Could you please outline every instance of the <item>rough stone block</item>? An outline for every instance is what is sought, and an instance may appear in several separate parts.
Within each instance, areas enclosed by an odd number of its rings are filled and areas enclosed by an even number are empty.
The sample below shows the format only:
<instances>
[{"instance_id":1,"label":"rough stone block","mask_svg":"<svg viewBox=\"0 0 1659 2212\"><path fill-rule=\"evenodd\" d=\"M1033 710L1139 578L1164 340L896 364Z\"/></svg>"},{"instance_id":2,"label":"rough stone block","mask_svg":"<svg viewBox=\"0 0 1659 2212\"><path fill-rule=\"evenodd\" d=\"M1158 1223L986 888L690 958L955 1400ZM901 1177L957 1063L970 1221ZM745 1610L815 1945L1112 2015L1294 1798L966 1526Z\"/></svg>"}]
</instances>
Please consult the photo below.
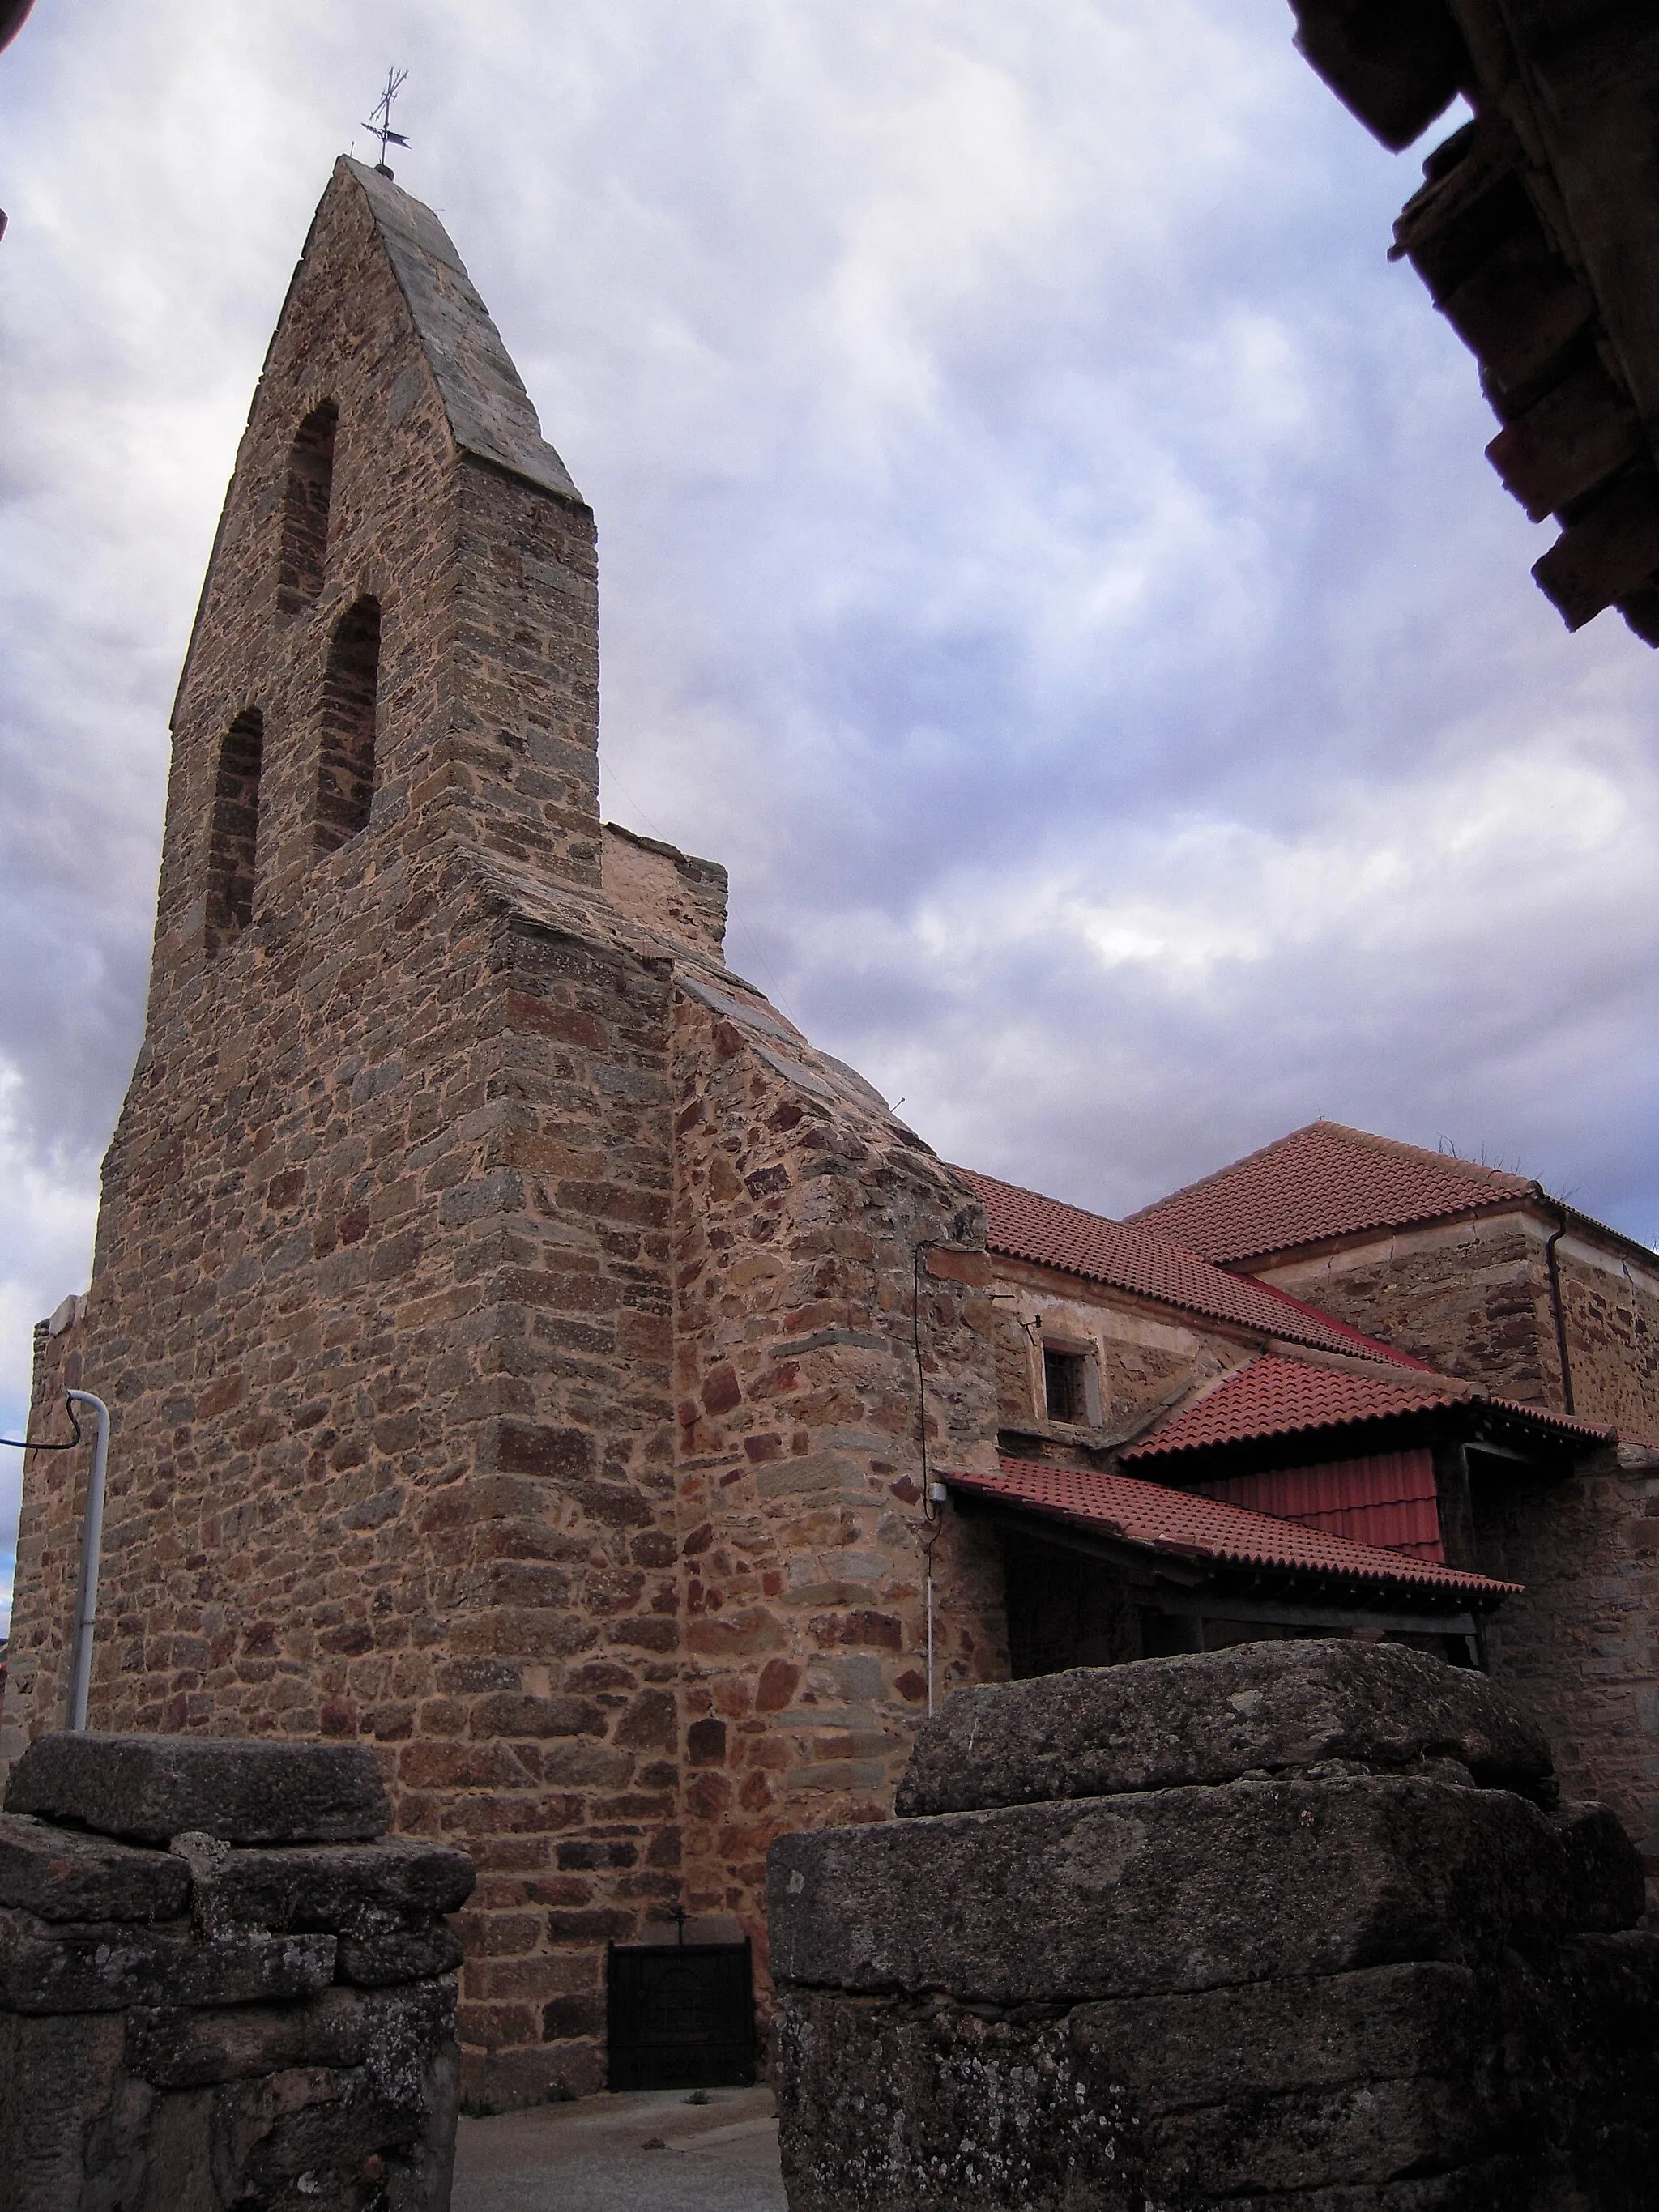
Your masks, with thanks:
<instances>
[{"instance_id":1,"label":"rough stone block","mask_svg":"<svg viewBox=\"0 0 1659 2212\"><path fill-rule=\"evenodd\" d=\"M1557 2212L1557 2208L1574 2203L1568 2177L1541 2174L1521 2159L1503 2154L1445 2171L1370 2185L1339 2185L1304 2191L1265 2192L1210 2201L1207 2212Z\"/></svg>"},{"instance_id":2,"label":"rough stone block","mask_svg":"<svg viewBox=\"0 0 1659 2212\"><path fill-rule=\"evenodd\" d=\"M1431 1759L1457 1760L1481 1784L1538 1795L1552 1774L1550 1747L1510 1698L1484 1675L1407 1649L1326 1641L1266 1644L958 1690L920 1731L896 1804L901 1817L1229 1782L1249 1773L1294 1773L1346 1763L1377 1771L1400 1771Z\"/></svg>"},{"instance_id":3,"label":"rough stone block","mask_svg":"<svg viewBox=\"0 0 1659 2212\"><path fill-rule=\"evenodd\" d=\"M1579 1938L1565 1947L1560 1968L1564 2065L1576 2089L1575 2147L1579 2170L1592 2184L1589 2202L1623 2205L1620 2178L1637 2173L1649 2181L1659 2168L1659 1936L1644 1929ZM1593 2193L1597 2183L1605 2188L1605 2197Z\"/></svg>"},{"instance_id":4,"label":"rough stone block","mask_svg":"<svg viewBox=\"0 0 1659 2212\"><path fill-rule=\"evenodd\" d=\"M339 1979L368 1989L381 1988L452 1972L462 1964L464 1951L459 1940L450 1928L441 1925L427 1930L383 1934L362 1939L342 1938L339 1946L337 1970Z\"/></svg>"},{"instance_id":5,"label":"rough stone block","mask_svg":"<svg viewBox=\"0 0 1659 2212\"><path fill-rule=\"evenodd\" d=\"M477 1875L470 1856L452 1846L398 1838L368 1845L327 1845L232 1850L198 1871L194 1899L202 1916L215 1926L254 1926L281 1932L322 1931L362 1936L388 1933L459 1909L472 1892Z\"/></svg>"},{"instance_id":6,"label":"rough stone block","mask_svg":"<svg viewBox=\"0 0 1659 2212\"><path fill-rule=\"evenodd\" d=\"M769 1852L769 1913L772 1972L778 1981L861 1991L936 1989L1000 2003L1056 2002L1341 1972L1393 1960L1470 1958L1512 1939L1615 1929L1640 1917L1644 1887L1635 1849L1598 1808L1553 1817L1514 1795L1417 1778L1354 1778L1333 1781L1255 1782L957 1814L781 1837Z\"/></svg>"},{"instance_id":7,"label":"rough stone block","mask_svg":"<svg viewBox=\"0 0 1659 2212\"><path fill-rule=\"evenodd\" d=\"M185 1913L190 1883L188 1869L179 1859L161 1851L125 1846L95 1836L51 1826L26 1815L0 1814L0 1906L22 1908L47 1921L152 1921L174 1919Z\"/></svg>"},{"instance_id":8,"label":"rough stone block","mask_svg":"<svg viewBox=\"0 0 1659 2212\"><path fill-rule=\"evenodd\" d=\"M1074 2047L1094 2052L1146 2113L1165 2114L1302 2090L1345 2088L1361 2083L1423 2075L1467 2083L1480 2060L1491 1991L1471 1968L1440 1962L1415 1962L1371 1968L1318 1979L1265 1982L1081 2005L1069 2014Z\"/></svg>"},{"instance_id":9,"label":"rough stone block","mask_svg":"<svg viewBox=\"0 0 1659 2212\"><path fill-rule=\"evenodd\" d=\"M135 2008L127 2014L125 2057L128 2071L155 2086L167 2089L198 2087L299 2066L340 2068L361 2064L367 2047L368 2024L361 2001L347 1990L325 1989L308 2004L231 2007L199 2011L177 2007Z\"/></svg>"},{"instance_id":10,"label":"rough stone block","mask_svg":"<svg viewBox=\"0 0 1659 2212\"><path fill-rule=\"evenodd\" d=\"M295 2068L225 2083L215 2091L209 2142L215 2163L235 2172L243 2204L293 2212L316 2203L340 2212L373 2203L378 2192L365 2168L370 2160L403 2159L419 2144L428 2125L417 2090L419 2076L406 2079L394 2062L335 2071Z\"/></svg>"},{"instance_id":11,"label":"rough stone block","mask_svg":"<svg viewBox=\"0 0 1659 2212\"><path fill-rule=\"evenodd\" d=\"M1431 2168L1451 2159L1462 2166L1494 2148L1489 2118L1466 2087L1429 2076L1352 2083L1335 2089L1294 2092L1164 2115L1146 2127L1146 2150L1158 2190L1198 2200L1257 2197L1265 2189L1301 2192L1376 2182L1377 2177Z\"/></svg>"},{"instance_id":12,"label":"rough stone block","mask_svg":"<svg viewBox=\"0 0 1659 2212\"><path fill-rule=\"evenodd\" d=\"M0 1910L0 2007L27 2014L108 2011L135 2005L225 2005L308 1998L334 1978L336 1939L325 1934L275 1936L251 1933L210 1943L130 1923L52 1924L18 1910Z\"/></svg>"},{"instance_id":13,"label":"rough stone block","mask_svg":"<svg viewBox=\"0 0 1659 2212\"><path fill-rule=\"evenodd\" d=\"M1508 2112L1481 2094L1481 1992L1474 1976L1456 1967L1383 1967L1323 1983L1298 1981L1075 2008L963 2007L940 1996L872 1999L799 1989L784 1992L780 2008L781 2151L793 2212L960 2212L1144 2211L1145 2205L1294 2204L1299 2212L1516 2212L1520 2166L1502 2155ZM1376 2186L1376 2176L1450 2161L1455 2169L1419 2196L1420 2183Z\"/></svg>"},{"instance_id":14,"label":"rough stone block","mask_svg":"<svg viewBox=\"0 0 1659 2212\"><path fill-rule=\"evenodd\" d=\"M7 2212L77 2212L85 2202L85 2147L96 2123L114 2100L121 2072L124 2023L109 2014L36 2019L0 2011L0 2205Z\"/></svg>"},{"instance_id":15,"label":"rough stone block","mask_svg":"<svg viewBox=\"0 0 1659 2212\"><path fill-rule=\"evenodd\" d=\"M367 1996L343 1989L326 1989L308 2003L194 2011L176 2008L136 2009L128 2016L125 2061L130 2072L161 2088L181 2089L258 2076L295 2067L350 2069L372 2062L380 2068L434 2046L453 2036L456 2003L453 1982L434 1980L390 1994Z\"/></svg>"},{"instance_id":16,"label":"rough stone block","mask_svg":"<svg viewBox=\"0 0 1659 2212\"><path fill-rule=\"evenodd\" d=\"M1073 2046L1065 2017L1047 2008L1019 2018L988 2018L945 2002L872 2003L823 1992L786 1991L778 2013L781 2158L792 2212L968 2212L1018 2206L1024 2212L1142 2212L1150 2197L1133 2106L1093 2051Z\"/></svg>"},{"instance_id":17,"label":"rough stone block","mask_svg":"<svg viewBox=\"0 0 1659 2212\"><path fill-rule=\"evenodd\" d=\"M378 1838L390 1825L390 1805L374 1756L365 1746L67 1731L40 1737L14 1767L6 1791L5 1809L79 1823L96 1833L162 1844L181 1832L198 1832L240 1844L350 1841Z\"/></svg>"}]
</instances>

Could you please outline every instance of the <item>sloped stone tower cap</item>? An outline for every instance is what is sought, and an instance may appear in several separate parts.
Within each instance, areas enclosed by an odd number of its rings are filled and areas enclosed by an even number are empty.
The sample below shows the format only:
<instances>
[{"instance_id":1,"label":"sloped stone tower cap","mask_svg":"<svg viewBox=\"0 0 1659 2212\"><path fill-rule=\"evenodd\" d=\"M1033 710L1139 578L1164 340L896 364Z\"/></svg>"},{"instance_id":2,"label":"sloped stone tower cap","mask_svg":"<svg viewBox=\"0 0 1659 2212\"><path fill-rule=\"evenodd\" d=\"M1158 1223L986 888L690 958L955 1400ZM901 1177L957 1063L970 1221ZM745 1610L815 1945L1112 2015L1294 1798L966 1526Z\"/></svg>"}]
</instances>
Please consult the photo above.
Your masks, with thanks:
<instances>
[{"instance_id":1,"label":"sloped stone tower cap","mask_svg":"<svg viewBox=\"0 0 1659 2212\"><path fill-rule=\"evenodd\" d=\"M441 221L430 209L362 163L343 155L337 160L329 194L352 180L366 198L441 398L456 447L570 501L581 503L581 495L556 451L542 437L538 416L492 319Z\"/></svg>"}]
</instances>

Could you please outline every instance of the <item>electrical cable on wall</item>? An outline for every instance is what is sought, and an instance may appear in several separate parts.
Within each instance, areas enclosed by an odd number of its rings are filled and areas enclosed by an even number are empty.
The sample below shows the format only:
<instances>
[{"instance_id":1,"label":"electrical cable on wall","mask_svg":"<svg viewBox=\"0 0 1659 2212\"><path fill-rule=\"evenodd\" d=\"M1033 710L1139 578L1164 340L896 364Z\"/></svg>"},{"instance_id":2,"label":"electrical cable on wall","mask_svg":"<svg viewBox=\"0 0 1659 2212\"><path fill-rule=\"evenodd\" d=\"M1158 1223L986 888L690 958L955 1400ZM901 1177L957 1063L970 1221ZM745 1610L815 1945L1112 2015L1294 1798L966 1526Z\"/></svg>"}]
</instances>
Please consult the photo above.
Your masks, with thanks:
<instances>
[{"instance_id":1,"label":"electrical cable on wall","mask_svg":"<svg viewBox=\"0 0 1659 2212\"><path fill-rule=\"evenodd\" d=\"M925 1585L927 1711L931 1718L935 1710L933 1552L943 1529L943 1506L935 1504L929 1460L925 1367L921 1327L923 1255L934 1248L935 1240L923 1240L913 1249L913 1338L917 1377L923 1505L921 1547L925 1568Z\"/></svg>"},{"instance_id":2,"label":"electrical cable on wall","mask_svg":"<svg viewBox=\"0 0 1659 2212\"><path fill-rule=\"evenodd\" d=\"M65 1442L53 1443L0 1437L0 1446L34 1451L64 1451L76 1449L82 1440L82 1431L75 1413L72 1399L66 1395L65 1408L73 1432L72 1438Z\"/></svg>"}]
</instances>

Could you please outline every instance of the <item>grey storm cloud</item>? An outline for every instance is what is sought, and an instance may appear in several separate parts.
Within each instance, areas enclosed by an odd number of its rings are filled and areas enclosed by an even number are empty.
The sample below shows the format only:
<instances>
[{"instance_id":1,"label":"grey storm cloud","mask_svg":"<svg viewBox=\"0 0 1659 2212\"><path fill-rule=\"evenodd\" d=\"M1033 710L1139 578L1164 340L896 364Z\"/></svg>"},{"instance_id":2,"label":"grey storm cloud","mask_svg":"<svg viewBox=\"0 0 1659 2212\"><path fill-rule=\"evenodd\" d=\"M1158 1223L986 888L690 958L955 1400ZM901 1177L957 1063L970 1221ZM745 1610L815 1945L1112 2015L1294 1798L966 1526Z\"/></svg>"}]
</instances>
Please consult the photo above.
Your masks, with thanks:
<instances>
[{"instance_id":1,"label":"grey storm cloud","mask_svg":"<svg viewBox=\"0 0 1659 2212\"><path fill-rule=\"evenodd\" d=\"M140 1034L173 683L246 403L313 205L392 59L409 67L399 179L442 213L601 529L605 810L731 866L733 960L830 1048L861 1065L945 1154L1118 1212L1321 1112L1521 1166L1639 1236L1659 1225L1652 1152L1656 664L1612 617L1570 640L1526 574L1544 544L1492 477L1474 365L1384 246L1419 158L1379 150L1293 54L1285 0L727 0L474 1L79 3L39 11L0 64L0 516L9 579L0 618L0 1424L22 1419L31 1323L87 1279L97 1171ZM0 1528L15 1504L15 1468L0 1465Z\"/></svg>"}]
</instances>

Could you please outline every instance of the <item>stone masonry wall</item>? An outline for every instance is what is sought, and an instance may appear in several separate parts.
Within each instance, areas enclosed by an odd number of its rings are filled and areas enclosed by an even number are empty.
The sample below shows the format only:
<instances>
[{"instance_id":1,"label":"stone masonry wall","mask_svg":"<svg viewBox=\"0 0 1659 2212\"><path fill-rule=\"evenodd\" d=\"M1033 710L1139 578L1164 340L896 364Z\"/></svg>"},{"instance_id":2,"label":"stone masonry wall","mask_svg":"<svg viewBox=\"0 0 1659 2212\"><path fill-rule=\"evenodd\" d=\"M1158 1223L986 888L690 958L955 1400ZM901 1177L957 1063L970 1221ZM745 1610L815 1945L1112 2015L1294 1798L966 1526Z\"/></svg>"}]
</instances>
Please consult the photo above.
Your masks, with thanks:
<instances>
[{"instance_id":1,"label":"stone masonry wall","mask_svg":"<svg viewBox=\"0 0 1659 2212\"><path fill-rule=\"evenodd\" d=\"M1543 1255L1543 1235L1517 1213L1410 1230L1306 1257L1292 1257L1253 1273L1339 1319L1453 1375L1481 1383L1497 1395L1559 1409L1559 1366Z\"/></svg>"},{"instance_id":2,"label":"stone masonry wall","mask_svg":"<svg viewBox=\"0 0 1659 2212\"><path fill-rule=\"evenodd\" d=\"M678 941L703 957L723 965L727 897L727 872L720 864L686 854L657 840L639 836L610 822L604 828L603 874L605 899L621 914L661 936Z\"/></svg>"},{"instance_id":3,"label":"stone masonry wall","mask_svg":"<svg viewBox=\"0 0 1659 2212\"><path fill-rule=\"evenodd\" d=\"M1477 1481L1474 1498L1476 1544L1482 1571L1526 1585L1496 1615L1487 1632L1492 1673L1513 1690L1550 1735L1567 1790L1602 1798L1619 1814L1642 1851L1652 1899L1659 1904L1659 1760L1654 1753L1659 1713L1659 1459L1651 1449L1611 1449L1568 1479L1547 1484L1495 1471Z\"/></svg>"},{"instance_id":4,"label":"stone masonry wall","mask_svg":"<svg viewBox=\"0 0 1659 2212\"><path fill-rule=\"evenodd\" d=\"M1659 1443L1659 1262L1650 1271L1627 1255L1596 1245L1570 1231L1556 1248L1575 1409L1581 1418L1613 1425L1626 1439Z\"/></svg>"},{"instance_id":5,"label":"stone masonry wall","mask_svg":"<svg viewBox=\"0 0 1659 2212\"><path fill-rule=\"evenodd\" d=\"M597 568L592 517L577 496L553 497L542 487L470 459L459 468L456 483L453 628L441 720L433 731L428 786L419 796L432 828L535 871L538 878L596 891L602 878L601 836L598 817L598 690Z\"/></svg>"},{"instance_id":6,"label":"stone masonry wall","mask_svg":"<svg viewBox=\"0 0 1659 2212\"><path fill-rule=\"evenodd\" d=\"M0 1712L0 1779L28 1741L29 1732L63 1725L67 1690L67 1652L90 1452L26 1455L17 1540L6 1705ZM78 1315L56 1334L43 1322L34 1330L32 1395L27 1434L66 1441L70 1434L64 1407L64 1393L83 1381L82 1328Z\"/></svg>"},{"instance_id":7,"label":"stone masonry wall","mask_svg":"<svg viewBox=\"0 0 1659 2212\"><path fill-rule=\"evenodd\" d=\"M1266 1279L1390 1344L1510 1398L1566 1411L1549 1276L1547 1243L1557 1223L1528 1212L1511 1212L1351 1242L1335 1250L1288 1259L1257 1271ZM1650 1270L1631 1254L1570 1227L1555 1246L1575 1411L1579 1418L1618 1426L1626 1437L1659 1437L1659 1261Z\"/></svg>"},{"instance_id":8,"label":"stone masonry wall","mask_svg":"<svg viewBox=\"0 0 1659 2212\"><path fill-rule=\"evenodd\" d=\"M401 1831L467 1839L483 1876L468 1916L463 2024L474 2092L500 2097L599 2086L603 1943L678 1897L673 1656L678 1638L667 1276L666 975L609 945L496 917L472 1012L489 1042L458 1066L444 1056L441 1002L414 1066L371 1067L368 1098L352 1109L357 1075L307 1087L264 1130L253 1200L238 1152L195 1152L222 1194L222 1221L179 1256L176 1286L142 1262L129 1275L114 1227L82 1322L46 1346L37 1419L45 1419L77 1363L113 1397L115 1422L93 1713L100 1724L366 1738L382 1746ZM59 1716L64 1640L77 1561L82 1453L31 1457L21 1540L16 1646L25 1659L8 1717L10 1745ZM300 1174L323 1199L274 1213L258 1195ZM434 983L465 973L427 917ZM303 1027L304 991L277 994L281 1020ZM131 1216L158 1234L164 1210L147 1204ZM323 1057L339 1018L325 1009Z\"/></svg>"},{"instance_id":9,"label":"stone masonry wall","mask_svg":"<svg viewBox=\"0 0 1659 2212\"><path fill-rule=\"evenodd\" d=\"M925 1581L930 1552L935 1587L935 1691L1007 1673L1000 1559L981 1530L954 1516L926 1518L917 1366L924 1371L929 1465L988 1467L994 1455L990 1285L979 1202L848 1073L812 1054L763 1001L692 983L680 992L676 1017L676 1389L685 1633L685 1881L689 1905L738 1913L764 1953L761 1906L767 1845L786 1829L885 1818L928 1692Z\"/></svg>"},{"instance_id":10,"label":"stone masonry wall","mask_svg":"<svg viewBox=\"0 0 1659 2212\"><path fill-rule=\"evenodd\" d=\"M769 1898L780 1995L779 2094L783 2169L793 2212L1139 2212L1149 2204L1210 2212L1625 2212L1650 2200L1659 2083L1659 1937L1637 1930L1643 1882L1632 1844L1603 1807L1557 1804L1547 1743L1485 1677L1396 1647L1281 1643L963 1692L921 1735L891 1823L784 1838L772 1848Z\"/></svg>"},{"instance_id":11,"label":"stone masonry wall","mask_svg":"<svg viewBox=\"0 0 1659 2212\"><path fill-rule=\"evenodd\" d=\"M1551 1735L1570 1788L1613 1804L1640 1844L1650 1881L1659 1884L1659 1771L1647 1740L1659 1719L1659 1658L1651 1628L1659 1534L1643 1440L1659 1434L1659 1284L1632 1261L1571 1229L1556 1247L1576 1414L1619 1427L1627 1443L1553 1484L1498 1473L1477 1460L1474 1565L1483 1573L1526 1586L1496 1614L1487 1638L1495 1676L1514 1684ZM1267 1278L1345 1320L1504 1395L1565 1410L1545 1246L1553 1224L1517 1212L1411 1232L1263 1271Z\"/></svg>"},{"instance_id":12,"label":"stone masonry wall","mask_svg":"<svg viewBox=\"0 0 1659 2212\"><path fill-rule=\"evenodd\" d=\"M473 1872L464 1853L420 1843L381 1843L390 1809L372 1757L354 1747L212 1744L198 1739L74 1735L45 1737L16 1765L0 1819L0 2202L9 2212L56 2212L83 2205L184 2206L202 2212L252 2203L282 2212L447 2212L457 2105L454 1970L460 1948L442 1917L466 1898Z\"/></svg>"},{"instance_id":13,"label":"stone masonry wall","mask_svg":"<svg viewBox=\"0 0 1659 2212\"><path fill-rule=\"evenodd\" d=\"M602 1936L673 1897L673 1618L672 1438L668 1341L667 957L598 906L592 522L549 448L523 450L524 475L457 447L453 362L500 344L437 244L424 272L392 264L389 229L431 218L347 164L326 195L255 402L180 693L149 1031L107 1164L94 1276L82 1319L44 1349L38 1419L77 1368L115 1413L93 1717L105 1725L357 1738L380 1745L403 1831L475 1838L484 1878L469 1919L465 2027L475 2093L509 2096L594 2087ZM5 1751L57 1722L85 1455L28 1460ZM335 617L365 591L382 605L374 801L368 829L321 858L313 838L320 673ZM202 938L217 741L249 703L265 714L253 921L210 957ZM288 611L275 590L287 447L297 422L326 395L340 407L325 579L319 600ZM443 294L434 329L411 319L416 279ZM496 362L497 422L528 405Z\"/></svg>"},{"instance_id":14,"label":"stone masonry wall","mask_svg":"<svg viewBox=\"0 0 1659 2212\"><path fill-rule=\"evenodd\" d=\"M1074 1425L1049 1422L1043 1390L1042 1349L1045 1339L1065 1347L1091 1347L1096 1363L1103 1419L1101 1441L1131 1431L1183 1389L1220 1375L1266 1347L1263 1338L1166 1316L1120 1291L999 1255L994 1260L996 1292L995 1322L1000 1424L1024 1438L1046 1437L1059 1451L1088 1440Z\"/></svg>"}]
</instances>

